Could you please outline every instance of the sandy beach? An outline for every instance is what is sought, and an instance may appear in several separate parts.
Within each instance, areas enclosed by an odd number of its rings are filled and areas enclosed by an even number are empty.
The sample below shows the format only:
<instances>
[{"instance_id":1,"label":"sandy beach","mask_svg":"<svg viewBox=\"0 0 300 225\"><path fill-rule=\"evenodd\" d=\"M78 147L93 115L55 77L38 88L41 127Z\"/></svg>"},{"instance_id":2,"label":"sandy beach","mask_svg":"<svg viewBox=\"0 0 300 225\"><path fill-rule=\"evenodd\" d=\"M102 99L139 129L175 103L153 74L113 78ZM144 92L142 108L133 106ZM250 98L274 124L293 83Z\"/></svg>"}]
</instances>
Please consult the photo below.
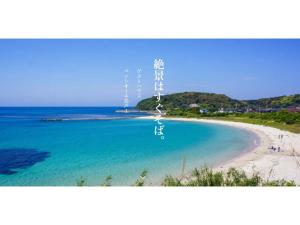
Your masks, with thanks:
<instances>
[{"instance_id":1,"label":"sandy beach","mask_svg":"<svg viewBox=\"0 0 300 225\"><path fill-rule=\"evenodd\" d=\"M183 118L166 118L169 120L188 121L192 122L209 123L231 126L242 129L245 129L256 134L259 138L260 142L255 144L253 149L246 153L232 159L213 169L218 170L226 170L231 167L242 169L248 174L258 172L264 179L275 180L281 179L294 180L298 186L300 183L300 134L293 133L266 126L235 122L203 119ZM143 119L155 119L152 115L151 117L139 117ZM272 145L277 150L270 149ZM279 147L281 151L278 151Z\"/></svg>"}]
</instances>

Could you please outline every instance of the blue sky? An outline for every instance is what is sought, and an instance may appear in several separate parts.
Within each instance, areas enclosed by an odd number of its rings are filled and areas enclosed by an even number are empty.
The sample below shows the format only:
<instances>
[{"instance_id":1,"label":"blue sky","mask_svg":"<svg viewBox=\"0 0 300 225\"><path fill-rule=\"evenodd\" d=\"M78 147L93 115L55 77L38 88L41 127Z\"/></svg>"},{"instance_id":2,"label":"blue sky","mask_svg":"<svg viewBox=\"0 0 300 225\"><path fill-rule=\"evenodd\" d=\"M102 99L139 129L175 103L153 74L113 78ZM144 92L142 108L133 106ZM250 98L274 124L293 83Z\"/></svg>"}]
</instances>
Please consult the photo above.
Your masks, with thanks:
<instances>
[{"instance_id":1,"label":"blue sky","mask_svg":"<svg viewBox=\"0 0 300 225\"><path fill-rule=\"evenodd\" d=\"M124 72L125 67L129 69L129 97L130 105L136 105L136 71L139 67L143 70L142 74L143 94L144 98L152 96L154 91L153 59L158 58L163 58L165 62L165 93L172 93L186 91L192 91L222 93L237 99L251 99L300 93L300 40L212 40L121 40L117 39L107 40L102 39L96 40L5 40L1 39L0 44L0 106L107 106L122 105L124 92L123 86Z\"/></svg>"}]
</instances>

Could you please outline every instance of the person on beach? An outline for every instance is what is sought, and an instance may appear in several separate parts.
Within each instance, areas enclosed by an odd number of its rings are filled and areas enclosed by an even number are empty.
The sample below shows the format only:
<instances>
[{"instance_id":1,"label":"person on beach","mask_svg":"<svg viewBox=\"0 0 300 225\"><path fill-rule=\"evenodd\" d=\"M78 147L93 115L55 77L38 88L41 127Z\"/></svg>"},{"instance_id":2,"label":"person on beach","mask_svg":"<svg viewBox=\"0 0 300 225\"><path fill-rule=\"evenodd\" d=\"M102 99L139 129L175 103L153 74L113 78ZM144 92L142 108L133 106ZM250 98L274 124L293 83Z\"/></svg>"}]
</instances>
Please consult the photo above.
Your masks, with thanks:
<instances>
[{"instance_id":1,"label":"person on beach","mask_svg":"<svg viewBox=\"0 0 300 225\"><path fill-rule=\"evenodd\" d=\"M277 149L273 146L271 146L271 151L272 149L274 153L276 150Z\"/></svg>"}]
</instances>

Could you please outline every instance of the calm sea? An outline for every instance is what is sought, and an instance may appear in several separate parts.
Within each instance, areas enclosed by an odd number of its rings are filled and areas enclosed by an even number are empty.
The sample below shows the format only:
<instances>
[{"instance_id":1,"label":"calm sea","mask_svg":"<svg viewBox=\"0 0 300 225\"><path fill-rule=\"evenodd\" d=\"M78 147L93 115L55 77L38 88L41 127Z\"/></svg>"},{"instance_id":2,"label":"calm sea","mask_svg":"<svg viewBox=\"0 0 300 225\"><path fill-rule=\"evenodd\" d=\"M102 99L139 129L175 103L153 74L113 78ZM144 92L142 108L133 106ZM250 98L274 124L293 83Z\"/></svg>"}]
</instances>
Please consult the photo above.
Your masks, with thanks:
<instances>
[{"instance_id":1,"label":"calm sea","mask_svg":"<svg viewBox=\"0 0 300 225\"><path fill-rule=\"evenodd\" d=\"M100 185L107 176L112 175L112 185L132 185L143 170L148 170L147 184L159 184L166 174L180 175L184 167L185 172L205 164L212 166L225 161L248 150L255 137L246 131L225 126L201 123L171 121L163 120L165 127L165 139L163 140L154 135L155 122L151 120L143 120L133 118L144 114L135 112L126 114L117 111L123 109L116 107L74 107L70 108L0 108L0 185L4 186L19 185L38 186L75 185L78 180L82 178L87 180L88 185Z\"/></svg>"}]
</instances>

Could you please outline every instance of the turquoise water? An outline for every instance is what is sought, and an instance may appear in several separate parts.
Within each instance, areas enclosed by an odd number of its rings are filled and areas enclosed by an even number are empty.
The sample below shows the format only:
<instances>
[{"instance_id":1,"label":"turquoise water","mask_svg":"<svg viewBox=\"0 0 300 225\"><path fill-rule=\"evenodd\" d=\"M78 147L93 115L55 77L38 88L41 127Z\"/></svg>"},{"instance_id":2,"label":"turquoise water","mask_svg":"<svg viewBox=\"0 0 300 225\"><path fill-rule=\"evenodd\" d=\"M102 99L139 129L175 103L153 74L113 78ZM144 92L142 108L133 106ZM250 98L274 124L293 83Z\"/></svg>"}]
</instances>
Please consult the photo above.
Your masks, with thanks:
<instances>
[{"instance_id":1,"label":"turquoise water","mask_svg":"<svg viewBox=\"0 0 300 225\"><path fill-rule=\"evenodd\" d=\"M104 120L82 120L54 122L40 121L42 117L49 116L49 109L36 113L28 113L33 109L27 109L27 113L21 110L0 110L0 151L6 158L2 160L2 172L0 176L0 185L32 185L37 186L76 185L76 181L82 177L86 178L89 185L98 185L109 175L113 176L112 185L130 185L137 179L141 171L147 169L148 175L147 184L159 184L166 174L180 175L184 157L186 161L186 172L197 166L205 164L212 166L225 161L247 150L253 142L254 136L246 131L230 127L203 123L171 121L164 121L165 127L165 139L161 140L153 134L155 122L151 120L144 120L128 118ZM87 115L108 116L115 115L114 108L105 112L101 109L92 113L86 109L76 113L72 112L66 113L61 111L50 113L52 117L62 116L76 118ZM10 165L19 167L11 169L10 173L6 170ZM39 156L35 151L46 154Z\"/></svg>"}]
</instances>

